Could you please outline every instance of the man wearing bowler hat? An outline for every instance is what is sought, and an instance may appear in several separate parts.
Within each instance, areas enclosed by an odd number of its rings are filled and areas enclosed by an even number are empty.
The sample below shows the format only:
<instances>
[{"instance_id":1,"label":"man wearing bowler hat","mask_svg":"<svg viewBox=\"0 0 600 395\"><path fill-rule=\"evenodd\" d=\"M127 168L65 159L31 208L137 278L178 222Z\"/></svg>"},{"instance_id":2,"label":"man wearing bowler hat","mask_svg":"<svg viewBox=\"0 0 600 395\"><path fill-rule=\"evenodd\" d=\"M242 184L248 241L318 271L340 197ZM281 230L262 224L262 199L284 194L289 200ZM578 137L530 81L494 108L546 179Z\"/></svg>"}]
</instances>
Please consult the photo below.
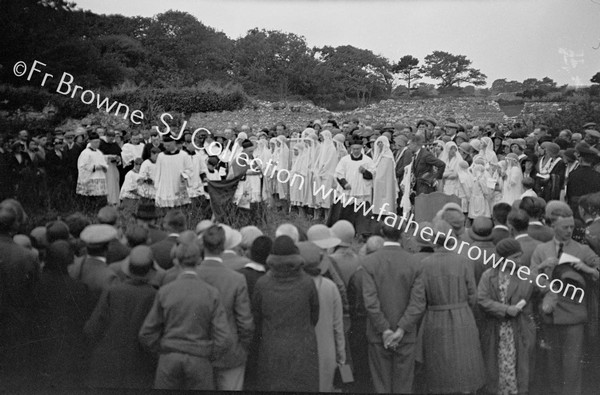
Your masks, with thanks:
<instances>
[{"instance_id":1,"label":"man wearing bowler hat","mask_svg":"<svg viewBox=\"0 0 600 395\"><path fill-rule=\"evenodd\" d=\"M159 242L167 237L167 233L161 230L160 229L157 223L161 218L156 207L153 203L143 203L138 206L137 211L133 215L136 220L138 224L148 229L149 244L153 244Z\"/></svg>"}]
</instances>

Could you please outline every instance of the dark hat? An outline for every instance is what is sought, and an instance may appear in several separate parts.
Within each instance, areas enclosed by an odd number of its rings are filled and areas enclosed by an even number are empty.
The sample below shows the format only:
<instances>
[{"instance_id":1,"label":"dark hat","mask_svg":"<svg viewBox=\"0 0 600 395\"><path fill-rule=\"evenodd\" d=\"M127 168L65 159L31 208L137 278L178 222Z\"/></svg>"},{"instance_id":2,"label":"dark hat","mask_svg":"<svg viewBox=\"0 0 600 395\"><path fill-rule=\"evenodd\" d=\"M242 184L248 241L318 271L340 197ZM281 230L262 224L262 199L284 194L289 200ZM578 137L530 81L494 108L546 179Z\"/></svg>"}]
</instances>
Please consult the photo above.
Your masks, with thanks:
<instances>
[{"instance_id":1,"label":"dark hat","mask_svg":"<svg viewBox=\"0 0 600 395\"><path fill-rule=\"evenodd\" d=\"M566 140L562 138L557 138L553 141L560 147L561 150L567 149L569 146L569 142Z\"/></svg>"},{"instance_id":2,"label":"dark hat","mask_svg":"<svg viewBox=\"0 0 600 395\"><path fill-rule=\"evenodd\" d=\"M492 240L493 223L491 218L480 216L474 219L471 228L468 229L468 234L472 240L477 241L488 241Z\"/></svg>"},{"instance_id":3,"label":"dark hat","mask_svg":"<svg viewBox=\"0 0 600 395\"><path fill-rule=\"evenodd\" d=\"M254 262L259 263L264 265L272 249L273 245L273 241L267 236L258 236L253 242L250 249L250 257Z\"/></svg>"},{"instance_id":4,"label":"dark hat","mask_svg":"<svg viewBox=\"0 0 600 395\"><path fill-rule=\"evenodd\" d=\"M575 155L576 150L572 148L567 148L563 153L564 156L574 161L577 159Z\"/></svg>"},{"instance_id":5,"label":"dark hat","mask_svg":"<svg viewBox=\"0 0 600 395\"><path fill-rule=\"evenodd\" d=\"M52 243L57 240L68 240L70 235L69 234L69 229L66 223L62 221L54 221L46 225L46 236L48 243Z\"/></svg>"},{"instance_id":6,"label":"dark hat","mask_svg":"<svg viewBox=\"0 0 600 395\"><path fill-rule=\"evenodd\" d=\"M598 151L587 143L585 142L581 142L576 145L575 150L581 155L591 155L593 156L598 155Z\"/></svg>"},{"instance_id":7,"label":"dark hat","mask_svg":"<svg viewBox=\"0 0 600 395\"><path fill-rule=\"evenodd\" d=\"M459 128L459 125L454 122L447 122L445 125L446 128L450 128L457 129Z\"/></svg>"},{"instance_id":8,"label":"dark hat","mask_svg":"<svg viewBox=\"0 0 600 395\"><path fill-rule=\"evenodd\" d=\"M293 241L289 236L282 235L276 238L273 244L272 250L271 251L271 255L277 256L281 256L298 255L299 253L299 249Z\"/></svg>"},{"instance_id":9,"label":"dark hat","mask_svg":"<svg viewBox=\"0 0 600 395\"><path fill-rule=\"evenodd\" d=\"M467 142L470 140L465 132L458 132L455 137L456 138L461 138Z\"/></svg>"},{"instance_id":10,"label":"dark hat","mask_svg":"<svg viewBox=\"0 0 600 395\"><path fill-rule=\"evenodd\" d=\"M350 138L349 143L351 145L363 145L363 142L361 137L356 135L354 135Z\"/></svg>"},{"instance_id":11,"label":"dark hat","mask_svg":"<svg viewBox=\"0 0 600 395\"><path fill-rule=\"evenodd\" d=\"M136 213L134 215L135 218L143 220L149 220L156 219L160 217L157 210L155 205L153 204L140 204L137 209Z\"/></svg>"},{"instance_id":12,"label":"dark hat","mask_svg":"<svg viewBox=\"0 0 600 395\"><path fill-rule=\"evenodd\" d=\"M425 118L424 121L427 122L431 123L434 126L438 125L437 124L437 122L432 118Z\"/></svg>"},{"instance_id":13,"label":"dark hat","mask_svg":"<svg viewBox=\"0 0 600 395\"><path fill-rule=\"evenodd\" d=\"M597 124L593 122L589 122L583 125L583 129L592 129L596 127L597 125Z\"/></svg>"},{"instance_id":14,"label":"dark hat","mask_svg":"<svg viewBox=\"0 0 600 395\"><path fill-rule=\"evenodd\" d=\"M248 148L253 146L253 142L248 139L244 139L241 144L242 148Z\"/></svg>"},{"instance_id":15,"label":"dark hat","mask_svg":"<svg viewBox=\"0 0 600 395\"><path fill-rule=\"evenodd\" d=\"M167 142L171 142L176 141L170 133L168 133L162 136L162 141L166 143Z\"/></svg>"},{"instance_id":16,"label":"dark hat","mask_svg":"<svg viewBox=\"0 0 600 395\"><path fill-rule=\"evenodd\" d=\"M95 140L100 138L98 133L96 132L90 132L88 138L91 142L91 140Z\"/></svg>"},{"instance_id":17,"label":"dark hat","mask_svg":"<svg viewBox=\"0 0 600 395\"><path fill-rule=\"evenodd\" d=\"M549 153L555 155L557 155L558 154L560 150L560 146L557 144L552 142L548 142L548 141L541 144L541 147Z\"/></svg>"},{"instance_id":18,"label":"dark hat","mask_svg":"<svg viewBox=\"0 0 600 395\"><path fill-rule=\"evenodd\" d=\"M501 257L505 258L519 252L523 252L520 243L516 240L512 238L505 238L498 242L495 248L497 254Z\"/></svg>"}]
</instances>

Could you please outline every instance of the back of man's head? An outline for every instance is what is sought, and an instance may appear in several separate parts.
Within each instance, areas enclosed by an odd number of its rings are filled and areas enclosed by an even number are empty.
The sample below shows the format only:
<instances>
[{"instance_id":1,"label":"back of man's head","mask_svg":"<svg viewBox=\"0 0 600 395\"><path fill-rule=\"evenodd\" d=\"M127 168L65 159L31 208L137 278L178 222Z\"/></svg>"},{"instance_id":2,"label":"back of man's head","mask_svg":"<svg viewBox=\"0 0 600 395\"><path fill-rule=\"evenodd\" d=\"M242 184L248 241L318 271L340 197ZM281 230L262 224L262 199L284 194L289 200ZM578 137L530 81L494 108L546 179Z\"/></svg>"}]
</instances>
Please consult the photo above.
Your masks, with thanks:
<instances>
[{"instance_id":1,"label":"back of man's head","mask_svg":"<svg viewBox=\"0 0 600 395\"><path fill-rule=\"evenodd\" d=\"M186 218L184 214L181 210L171 210L165 215L164 220L164 226L166 230L172 232L176 233L180 233L186 230Z\"/></svg>"},{"instance_id":2,"label":"back of man's head","mask_svg":"<svg viewBox=\"0 0 600 395\"><path fill-rule=\"evenodd\" d=\"M527 231L529 223L529 216L525 210L519 209L513 209L508 215L507 220L508 224L513 228L515 232L519 233L523 233Z\"/></svg>"},{"instance_id":3,"label":"back of man's head","mask_svg":"<svg viewBox=\"0 0 600 395\"><path fill-rule=\"evenodd\" d=\"M199 262L201 254L200 248L198 243L194 242L187 242L181 243L176 246L174 255L178 262L180 266L185 267L195 267Z\"/></svg>"},{"instance_id":4,"label":"back of man's head","mask_svg":"<svg viewBox=\"0 0 600 395\"><path fill-rule=\"evenodd\" d=\"M116 208L112 206L105 206L98 211L97 217L99 224L105 224L115 226L117 222L118 218L118 212Z\"/></svg>"},{"instance_id":5,"label":"back of man's head","mask_svg":"<svg viewBox=\"0 0 600 395\"><path fill-rule=\"evenodd\" d=\"M401 230L396 227L394 227L384 224L382 224L381 228L380 233L383 238L388 241L398 242L400 240L401 234Z\"/></svg>"},{"instance_id":6,"label":"back of man's head","mask_svg":"<svg viewBox=\"0 0 600 395\"><path fill-rule=\"evenodd\" d=\"M127 228L126 233L127 244L131 248L142 245L147 245L148 243L149 233L147 228L143 226L137 225L132 225Z\"/></svg>"},{"instance_id":7,"label":"back of man's head","mask_svg":"<svg viewBox=\"0 0 600 395\"><path fill-rule=\"evenodd\" d=\"M494 205L492 211L492 215L495 225L506 225L508 215L512 208L509 204L505 203L499 203Z\"/></svg>"},{"instance_id":8,"label":"back of man's head","mask_svg":"<svg viewBox=\"0 0 600 395\"><path fill-rule=\"evenodd\" d=\"M225 232L222 227L217 225L213 225L204 232L202 236L203 245L205 252L211 255L220 255L224 251L225 237Z\"/></svg>"},{"instance_id":9,"label":"back of man's head","mask_svg":"<svg viewBox=\"0 0 600 395\"><path fill-rule=\"evenodd\" d=\"M540 220L544 216L546 203L543 199L529 196L525 196L521 201L519 208L525 210L529 216L531 220Z\"/></svg>"}]
</instances>

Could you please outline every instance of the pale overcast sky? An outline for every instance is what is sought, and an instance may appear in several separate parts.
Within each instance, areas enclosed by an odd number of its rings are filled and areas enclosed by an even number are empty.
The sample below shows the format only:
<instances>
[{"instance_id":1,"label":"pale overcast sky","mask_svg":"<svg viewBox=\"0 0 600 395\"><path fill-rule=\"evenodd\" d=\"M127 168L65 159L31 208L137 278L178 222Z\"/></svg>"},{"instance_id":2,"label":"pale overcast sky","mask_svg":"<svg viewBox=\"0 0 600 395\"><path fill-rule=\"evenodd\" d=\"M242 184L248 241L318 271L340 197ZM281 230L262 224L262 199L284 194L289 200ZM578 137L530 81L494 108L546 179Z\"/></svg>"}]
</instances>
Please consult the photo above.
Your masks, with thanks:
<instances>
[{"instance_id":1,"label":"pale overcast sky","mask_svg":"<svg viewBox=\"0 0 600 395\"><path fill-rule=\"evenodd\" d=\"M600 70L600 0L391 0L387 1L297 0L238 1L226 0L75 0L78 7L102 14L112 14L152 16L170 9L185 11L197 17L202 23L223 32L232 39L238 38L254 27L294 33L305 37L309 46L348 45L371 50L394 61L407 53L421 59L436 49L465 56L473 62L472 66L479 69L488 76L488 87L497 77L521 81L530 77L539 78L549 76L560 84L581 85L590 84L589 79Z\"/></svg>"}]
</instances>

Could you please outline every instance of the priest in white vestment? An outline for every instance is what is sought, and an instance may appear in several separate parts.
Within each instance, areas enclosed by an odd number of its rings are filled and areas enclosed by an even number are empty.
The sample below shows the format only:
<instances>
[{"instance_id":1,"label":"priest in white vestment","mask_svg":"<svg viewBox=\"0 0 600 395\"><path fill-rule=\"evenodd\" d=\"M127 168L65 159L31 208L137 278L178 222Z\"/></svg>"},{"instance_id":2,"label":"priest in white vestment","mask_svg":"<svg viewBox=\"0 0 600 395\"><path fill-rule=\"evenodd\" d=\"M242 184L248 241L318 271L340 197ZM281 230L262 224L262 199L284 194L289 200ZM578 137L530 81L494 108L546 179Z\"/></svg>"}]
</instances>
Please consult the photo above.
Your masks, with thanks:
<instances>
[{"instance_id":1,"label":"priest in white vestment","mask_svg":"<svg viewBox=\"0 0 600 395\"><path fill-rule=\"evenodd\" d=\"M185 205L191 203L187 189L193 172L193 165L190 156L185 152L177 149L175 140L169 135L164 135L163 142L165 147L165 151L159 154L156 163L156 197L155 202L158 207L163 207L170 208Z\"/></svg>"},{"instance_id":2,"label":"priest in white vestment","mask_svg":"<svg viewBox=\"0 0 600 395\"><path fill-rule=\"evenodd\" d=\"M339 200L334 205L330 211L327 225L331 226L340 219L346 219L354 225L357 234L367 238L373 232L373 225L371 215L375 214L372 210L371 204L373 183L372 184L373 174L367 169L373 169L374 163L372 159L364 154L361 137L356 136L351 140L350 155L346 156L341 159L336 167L335 176L337 183L336 195Z\"/></svg>"},{"instance_id":3,"label":"priest in white vestment","mask_svg":"<svg viewBox=\"0 0 600 395\"><path fill-rule=\"evenodd\" d=\"M106 205L107 188L106 183L106 174L108 167L103 153L99 150L100 138L96 132L91 132L89 136L89 142L87 146L80 154L77 161L78 175L76 193L87 198L94 207Z\"/></svg>"}]
</instances>

